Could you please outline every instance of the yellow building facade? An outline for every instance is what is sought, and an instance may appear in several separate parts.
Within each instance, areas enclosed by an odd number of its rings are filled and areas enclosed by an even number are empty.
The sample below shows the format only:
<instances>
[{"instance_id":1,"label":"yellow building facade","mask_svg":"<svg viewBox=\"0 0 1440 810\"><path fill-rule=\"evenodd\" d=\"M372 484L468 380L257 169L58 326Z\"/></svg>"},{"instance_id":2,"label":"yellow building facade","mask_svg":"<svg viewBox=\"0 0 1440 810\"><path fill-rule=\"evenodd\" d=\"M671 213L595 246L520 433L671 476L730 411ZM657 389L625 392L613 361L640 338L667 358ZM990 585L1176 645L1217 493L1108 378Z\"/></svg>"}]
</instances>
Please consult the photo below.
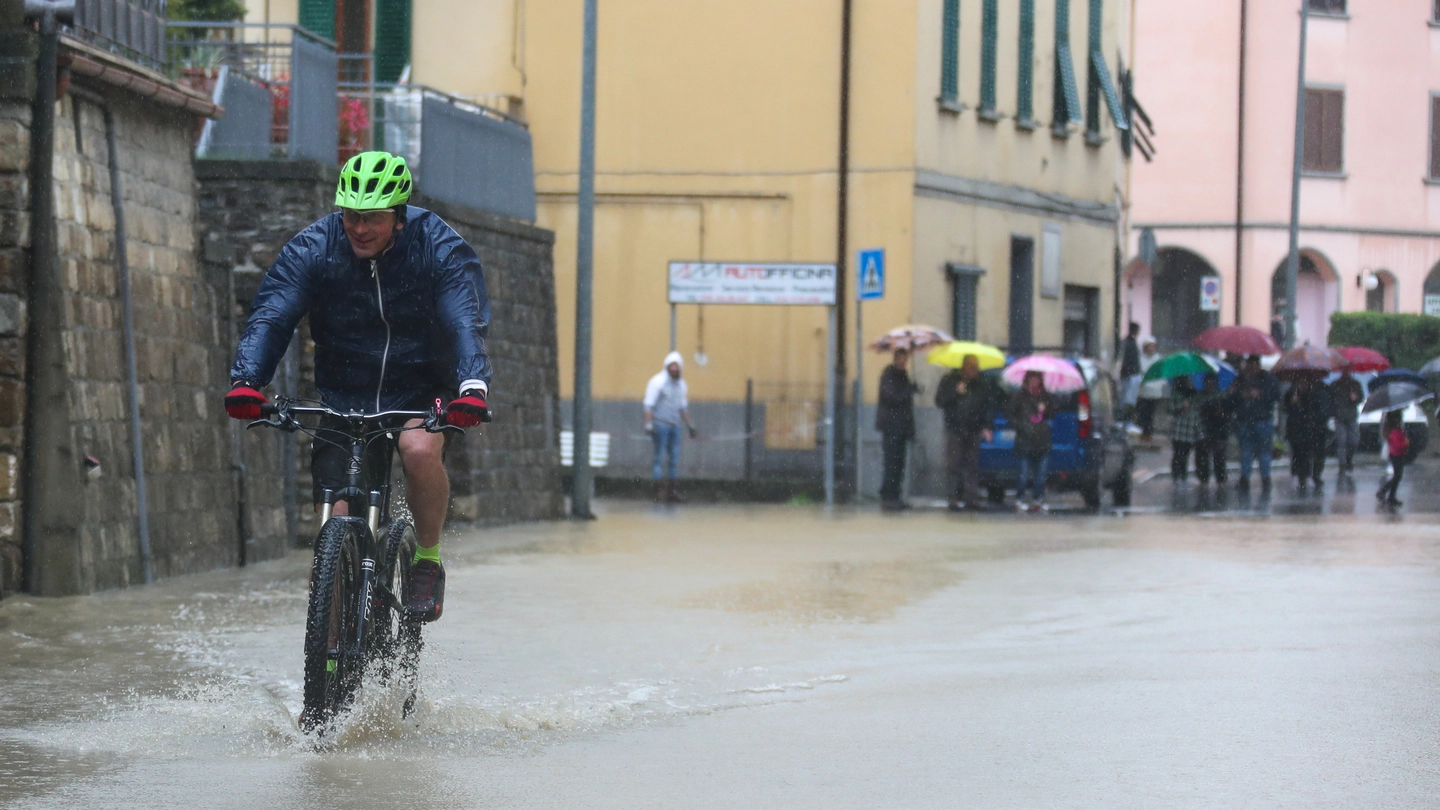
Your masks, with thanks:
<instances>
[{"instance_id":1,"label":"yellow building facade","mask_svg":"<svg viewBox=\"0 0 1440 810\"><path fill-rule=\"evenodd\" d=\"M886 249L886 298L864 305L864 338L905 322L925 322L1001 345L1066 346L1097 357L1111 348L1122 159L1116 116L1107 101L1122 54L1125 7L1116 0L852 0L848 257L852 274L858 249ZM836 255L842 1L833 0L599 0L594 393L598 400L636 403L669 347L671 314L667 299L667 263L674 260L835 262ZM413 0L410 81L522 113L534 138L539 225L554 230L563 386L568 392L572 375L582 1L578 0ZM739 402L747 382L820 385L826 377L825 313L819 308L682 306L676 311L676 347L685 355L692 401ZM879 359L866 357L866 399L873 402ZM1102 82L1090 66L1094 51L1108 68ZM844 347L854 374L854 332ZM921 368L921 382L933 382L939 371ZM847 321L853 329L855 303L848 301Z\"/></svg>"}]
</instances>

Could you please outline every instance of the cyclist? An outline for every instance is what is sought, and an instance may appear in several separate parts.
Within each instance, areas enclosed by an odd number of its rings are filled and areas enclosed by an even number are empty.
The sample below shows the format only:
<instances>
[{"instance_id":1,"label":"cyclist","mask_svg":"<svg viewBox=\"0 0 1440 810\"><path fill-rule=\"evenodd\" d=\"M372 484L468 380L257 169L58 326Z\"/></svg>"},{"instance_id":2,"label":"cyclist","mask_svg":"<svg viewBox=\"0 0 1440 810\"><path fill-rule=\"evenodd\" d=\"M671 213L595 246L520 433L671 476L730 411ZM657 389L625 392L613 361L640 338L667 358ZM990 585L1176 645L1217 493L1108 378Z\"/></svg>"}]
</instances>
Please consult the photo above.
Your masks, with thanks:
<instances>
[{"instance_id":1,"label":"cyclist","mask_svg":"<svg viewBox=\"0 0 1440 810\"><path fill-rule=\"evenodd\" d=\"M408 204L413 180L404 159L385 152L364 152L349 159L340 173L335 203L339 209L300 232L283 249L260 285L231 370L232 389L223 400L232 419L257 420L267 399L260 389L269 383L300 319L308 314L315 348L315 383L325 404L342 412L432 409L447 397L446 423L473 428L485 418L491 369L486 350L489 307L481 264L473 248L436 214ZM449 480L443 464L444 435L415 430L398 433L398 449L407 482L408 504L414 516L417 550L410 566L412 587L405 608L425 622L436 620L442 612L445 576L438 545L449 502ZM318 508L323 490L343 488L349 450L319 439L312 446L313 496ZM335 503L334 514L347 515L347 503ZM390 445L376 441L376 452L390 453Z\"/></svg>"}]
</instances>

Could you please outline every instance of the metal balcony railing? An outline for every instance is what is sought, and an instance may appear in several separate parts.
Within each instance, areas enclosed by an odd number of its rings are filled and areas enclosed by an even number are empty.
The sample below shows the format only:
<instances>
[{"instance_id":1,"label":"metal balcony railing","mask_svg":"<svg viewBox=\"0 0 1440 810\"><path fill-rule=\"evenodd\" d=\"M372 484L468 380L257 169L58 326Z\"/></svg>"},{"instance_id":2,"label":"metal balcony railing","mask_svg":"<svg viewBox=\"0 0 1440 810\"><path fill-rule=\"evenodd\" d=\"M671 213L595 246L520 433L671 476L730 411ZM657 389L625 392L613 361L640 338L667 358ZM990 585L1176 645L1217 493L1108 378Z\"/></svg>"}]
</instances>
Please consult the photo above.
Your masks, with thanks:
<instances>
[{"instance_id":1,"label":"metal balcony railing","mask_svg":"<svg viewBox=\"0 0 1440 810\"><path fill-rule=\"evenodd\" d=\"M259 159L272 157L309 158L332 164L337 159L339 116L337 85L342 76L369 76L371 55L335 53L335 44L296 25L186 21L169 23L168 70L172 78L205 93L228 110L223 121L207 125L196 150L200 156Z\"/></svg>"},{"instance_id":2,"label":"metal balcony railing","mask_svg":"<svg viewBox=\"0 0 1440 810\"><path fill-rule=\"evenodd\" d=\"M64 28L65 33L85 42L115 53L152 69L162 70L166 57L166 0L76 0L73 24Z\"/></svg>"}]
</instances>

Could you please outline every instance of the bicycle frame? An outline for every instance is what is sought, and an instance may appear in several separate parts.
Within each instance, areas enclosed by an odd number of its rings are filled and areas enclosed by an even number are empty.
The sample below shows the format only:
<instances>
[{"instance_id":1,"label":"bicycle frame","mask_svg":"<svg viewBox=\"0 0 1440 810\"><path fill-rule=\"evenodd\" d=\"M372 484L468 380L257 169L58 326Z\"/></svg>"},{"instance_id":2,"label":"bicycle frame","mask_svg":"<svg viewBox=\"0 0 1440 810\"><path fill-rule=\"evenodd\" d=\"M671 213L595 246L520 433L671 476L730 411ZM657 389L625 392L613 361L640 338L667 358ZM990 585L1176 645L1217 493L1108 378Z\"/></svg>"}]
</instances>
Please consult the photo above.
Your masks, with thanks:
<instances>
[{"instance_id":1,"label":"bicycle frame","mask_svg":"<svg viewBox=\"0 0 1440 810\"><path fill-rule=\"evenodd\" d=\"M338 490L326 488L322 491L321 530L332 520L357 521L367 529L362 533L360 599L358 620L348 654L362 655L377 591L380 603L403 613L399 595L391 592L389 584L376 581L377 562L386 558L387 549L380 546L380 528L389 523L390 475L394 452L387 454L382 469L374 470L369 491L361 486L367 448L370 442L385 438L391 440L405 430L423 429L430 433L464 430L442 423L443 411L438 407L432 411L386 411L373 414L343 413L324 406L302 406L280 397L275 403L262 406L262 415L268 417L251 423L248 427L266 426L292 432L304 427L295 417L309 415L335 418L344 422L346 428L314 428L334 433L343 432L349 440L350 457L346 466L345 486ZM383 427L384 421L421 419L421 424L413 427ZM347 515L334 515L334 505L342 500L347 504ZM365 518L358 517L363 508Z\"/></svg>"}]
</instances>

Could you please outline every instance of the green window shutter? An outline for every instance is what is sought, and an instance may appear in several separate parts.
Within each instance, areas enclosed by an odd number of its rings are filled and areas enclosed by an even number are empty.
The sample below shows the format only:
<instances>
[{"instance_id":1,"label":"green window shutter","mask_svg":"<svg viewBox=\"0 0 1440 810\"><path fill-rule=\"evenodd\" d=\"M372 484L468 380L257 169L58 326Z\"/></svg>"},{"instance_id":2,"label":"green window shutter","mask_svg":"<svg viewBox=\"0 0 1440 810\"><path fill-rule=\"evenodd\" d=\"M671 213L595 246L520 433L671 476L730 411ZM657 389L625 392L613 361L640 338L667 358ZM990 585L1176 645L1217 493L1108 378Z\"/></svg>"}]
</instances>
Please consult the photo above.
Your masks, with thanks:
<instances>
[{"instance_id":1,"label":"green window shutter","mask_svg":"<svg viewBox=\"0 0 1440 810\"><path fill-rule=\"evenodd\" d=\"M1099 87L1116 128L1123 131L1129 128L1126 114L1115 85L1112 79L1102 52L1098 50L1092 50L1090 54L1090 64L1092 73L1098 80ZM1098 122L1096 127L1098 131Z\"/></svg>"},{"instance_id":2,"label":"green window shutter","mask_svg":"<svg viewBox=\"0 0 1440 810\"><path fill-rule=\"evenodd\" d=\"M996 108L996 59L998 28L998 0L984 0L982 20L981 80L979 111L993 113Z\"/></svg>"},{"instance_id":3,"label":"green window shutter","mask_svg":"<svg viewBox=\"0 0 1440 810\"><path fill-rule=\"evenodd\" d=\"M1019 32L1017 78L1017 106L1016 117L1018 121L1027 122L1033 120L1033 73L1034 51L1034 0L1020 0L1019 11Z\"/></svg>"},{"instance_id":4,"label":"green window shutter","mask_svg":"<svg viewBox=\"0 0 1440 810\"><path fill-rule=\"evenodd\" d=\"M1089 134L1099 136L1101 124L1101 83L1094 66L1096 54L1101 51L1101 45L1103 14L1103 0L1089 0L1088 40L1087 45L1087 64L1086 129ZM1104 62L1103 57L1099 60L1103 70Z\"/></svg>"},{"instance_id":5,"label":"green window shutter","mask_svg":"<svg viewBox=\"0 0 1440 810\"><path fill-rule=\"evenodd\" d=\"M335 23L336 13L334 0L299 0L298 19L300 26L326 39L335 40Z\"/></svg>"},{"instance_id":6,"label":"green window shutter","mask_svg":"<svg viewBox=\"0 0 1440 810\"><path fill-rule=\"evenodd\" d=\"M1055 0L1056 8L1055 31L1055 54L1053 124L1058 129L1068 124L1082 122L1077 84L1070 46L1070 11L1069 0Z\"/></svg>"},{"instance_id":7,"label":"green window shutter","mask_svg":"<svg viewBox=\"0 0 1440 810\"><path fill-rule=\"evenodd\" d=\"M376 28L374 60L376 81L382 83L392 83L397 81L411 61L411 0L376 0Z\"/></svg>"},{"instance_id":8,"label":"green window shutter","mask_svg":"<svg viewBox=\"0 0 1440 810\"><path fill-rule=\"evenodd\" d=\"M941 102L958 103L959 31L960 13L959 0L944 0L942 27Z\"/></svg>"}]
</instances>

